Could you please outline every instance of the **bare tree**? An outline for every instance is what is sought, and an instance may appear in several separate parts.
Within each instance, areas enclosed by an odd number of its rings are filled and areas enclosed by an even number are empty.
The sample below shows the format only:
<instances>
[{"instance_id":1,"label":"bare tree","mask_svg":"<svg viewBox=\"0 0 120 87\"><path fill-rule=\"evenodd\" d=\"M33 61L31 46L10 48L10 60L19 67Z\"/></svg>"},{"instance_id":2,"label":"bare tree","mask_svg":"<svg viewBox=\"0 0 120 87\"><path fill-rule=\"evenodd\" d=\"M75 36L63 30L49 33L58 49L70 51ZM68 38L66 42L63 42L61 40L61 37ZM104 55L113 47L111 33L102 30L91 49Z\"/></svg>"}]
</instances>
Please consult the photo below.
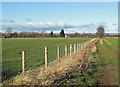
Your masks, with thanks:
<instances>
[{"instance_id":1,"label":"bare tree","mask_svg":"<svg viewBox=\"0 0 120 87\"><path fill-rule=\"evenodd\" d=\"M45 34L46 32L47 31L43 30L42 29L41 34Z\"/></svg>"},{"instance_id":2,"label":"bare tree","mask_svg":"<svg viewBox=\"0 0 120 87\"><path fill-rule=\"evenodd\" d=\"M8 27L5 32L5 33L7 36L7 38L10 38L11 37L12 29Z\"/></svg>"},{"instance_id":3,"label":"bare tree","mask_svg":"<svg viewBox=\"0 0 120 87\"><path fill-rule=\"evenodd\" d=\"M97 29L96 35L100 37L100 38L104 38L103 37L105 33L104 28L103 26L99 26Z\"/></svg>"}]
</instances>

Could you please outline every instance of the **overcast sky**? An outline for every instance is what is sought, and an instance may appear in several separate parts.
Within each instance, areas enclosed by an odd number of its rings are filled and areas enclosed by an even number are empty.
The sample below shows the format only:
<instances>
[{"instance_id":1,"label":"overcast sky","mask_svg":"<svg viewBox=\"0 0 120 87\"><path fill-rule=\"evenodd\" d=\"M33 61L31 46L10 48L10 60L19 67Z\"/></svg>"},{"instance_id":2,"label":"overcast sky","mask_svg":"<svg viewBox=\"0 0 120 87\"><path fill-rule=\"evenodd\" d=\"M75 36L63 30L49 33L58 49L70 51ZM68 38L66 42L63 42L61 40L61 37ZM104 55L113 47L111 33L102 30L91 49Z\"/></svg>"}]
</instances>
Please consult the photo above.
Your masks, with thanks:
<instances>
[{"instance_id":1,"label":"overcast sky","mask_svg":"<svg viewBox=\"0 0 120 87\"><path fill-rule=\"evenodd\" d=\"M2 5L2 17L1 21L3 25L2 30L3 28L3 33L7 27L11 27L13 32L18 31L16 32L27 31L37 31L46 30L47 33L51 33L49 32L52 31L55 33L59 33L61 29L65 29L65 33L76 33L74 32L83 33L95 33L99 25L103 25L106 33L117 33L118 31L118 3L116 2L3 2Z\"/></svg>"}]
</instances>

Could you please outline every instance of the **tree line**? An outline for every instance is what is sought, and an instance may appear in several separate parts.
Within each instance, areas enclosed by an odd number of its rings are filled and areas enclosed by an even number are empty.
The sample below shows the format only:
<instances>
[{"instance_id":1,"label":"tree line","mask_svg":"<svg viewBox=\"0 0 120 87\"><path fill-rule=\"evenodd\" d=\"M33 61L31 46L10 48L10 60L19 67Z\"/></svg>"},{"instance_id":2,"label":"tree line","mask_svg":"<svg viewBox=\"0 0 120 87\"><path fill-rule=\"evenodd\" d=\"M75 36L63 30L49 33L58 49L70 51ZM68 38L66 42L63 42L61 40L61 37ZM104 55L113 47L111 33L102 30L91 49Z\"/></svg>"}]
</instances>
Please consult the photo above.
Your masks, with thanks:
<instances>
[{"instance_id":1,"label":"tree line","mask_svg":"<svg viewBox=\"0 0 120 87\"><path fill-rule=\"evenodd\" d=\"M45 30L40 31L42 32L25 32L27 31L19 32L13 32L12 34L12 29L11 28L7 28L5 32L4 33L0 33L1 35L0 36L2 36L2 38L29 38L42 37L65 37L65 34L63 28L60 32L60 34L54 34L52 30L50 34L49 32L49 34L45 32Z\"/></svg>"},{"instance_id":2,"label":"tree line","mask_svg":"<svg viewBox=\"0 0 120 87\"><path fill-rule=\"evenodd\" d=\"M13 32L12 34L12 29L11 28L7 28L5 32L4 33L0 33L1 35L0 36L2 36L2 38L32 38L47 37L77 37L86 38L84 37L95 38L96 37L103 38L104 36L109 37L118 37L118 35L113 35L105 34L105 31L103 26L99 26L97 29L97 32L93 34L89 33L85 34L87 33L81 33L83 34L77 33L69 34L65 34L63 29L62 28L59 34L55 34L52 30L50 33L46 33L44 30L40 32L24 32L26 31L20 32Z\"/></svg>"}]
</instances>

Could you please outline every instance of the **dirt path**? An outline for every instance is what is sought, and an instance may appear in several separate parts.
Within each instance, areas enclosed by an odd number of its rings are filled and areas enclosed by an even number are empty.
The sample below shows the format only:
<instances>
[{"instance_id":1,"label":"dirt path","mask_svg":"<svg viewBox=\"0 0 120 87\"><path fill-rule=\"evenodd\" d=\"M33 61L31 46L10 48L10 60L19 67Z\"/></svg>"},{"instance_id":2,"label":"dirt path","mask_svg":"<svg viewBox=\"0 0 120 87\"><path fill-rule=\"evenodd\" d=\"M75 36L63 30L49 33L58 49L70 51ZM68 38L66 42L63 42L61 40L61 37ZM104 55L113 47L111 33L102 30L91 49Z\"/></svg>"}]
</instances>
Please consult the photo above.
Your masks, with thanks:
<instances>
[{"instance_id":1,"label":"dirt path","mask_svg":"<svg viewBox=\"0 0 120 87\"><path fill-rule=\"evenodd\" d=\"M105 85L117 85L118 83L117 84L118 81L116 77L116 73L115 69L111 66L110 66L106 63L104 55L102 53L102 58L104 63L103 76L103 77L99 82L100 84Z\"/></svg>"},{"instance_id":2,"label":"dirt path","mask_svg":"<svg viewBox=\"0 0 120 87\"><path fill-rule=\"evenodd\" d=\"M104 55L105 55L101 50L100 53L101 57L103 60L104 66L103 73L103 77L100 81L99 79L99 84L104 85L118 85L118 79L116 77L116 71L112 66L108 65ZM99 43L99 45L100 45L100 44Z\"/></svg>"}]
</instances>

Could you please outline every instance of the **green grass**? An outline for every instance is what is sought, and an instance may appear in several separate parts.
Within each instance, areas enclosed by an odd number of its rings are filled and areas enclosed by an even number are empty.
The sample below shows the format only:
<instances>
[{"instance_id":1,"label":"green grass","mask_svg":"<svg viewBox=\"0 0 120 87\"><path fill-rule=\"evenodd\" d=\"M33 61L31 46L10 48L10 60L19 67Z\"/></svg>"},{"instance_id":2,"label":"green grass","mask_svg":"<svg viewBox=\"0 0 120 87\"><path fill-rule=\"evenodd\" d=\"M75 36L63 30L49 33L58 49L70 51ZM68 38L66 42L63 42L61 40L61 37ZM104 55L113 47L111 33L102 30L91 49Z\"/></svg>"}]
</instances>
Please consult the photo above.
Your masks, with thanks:
<instances>
[{"instance_id":1,"label":"green grass","mask_svg":"<svg viewBox=\"0 0 120 87\"><path fill-rule=\"evenodd\" d=\"M109 45L108 42L107 44L105 40L104 42L104 46L102 48L104 52L107 64L113 67L116 71L116 78L120 78L120 74L118 74L118 38L104 38L109 41L112 45ZM120 82L117 83L120 85ZM119 61L120 61L120 60L119 59Z\"/></svg>"},{"instance_id":2,"label":"green grass","mask_svg":"<svg viewBox=\"0 0 120 87\"><path fill-rule=\"evenodd\" d=\"M96 44L97 48L97 51L94 53L92 53L93 58L94 59L90 61L97 61L90 64L92 66L90 67L79 75L77 77L73 83L71 84L76 85L76 84L85 85L97 85L97 80L103 77L101 76L103 75L102 72L104 68L104 62L109 66L113 67L116 71L116 76L118 79L118 38L104 38L103 40L103 44L100 43L100 39ZM108 44L104 39L108 40L112 45ZM104 60L103 61L102 56L104 56Z\"/></svg>"},{"instance_id":3,"label":"green grass","mask_svg":"<svg viewBox=\"0 0 120 87\"><path fill-rule=\"evenodd\" d=\"M71 84L75 85L79 85L77 84L82 85L97 85L97 80L100 78L102 78L102 69L104 68L103 63L103 59L102 61L101 57L99 53L99 51L97 48L97 51L93 53L92 54L93 59L90 60L93 62L91 62L89 67L83 72L79 75L77 77L73 83ZM96 45L98 49L99 44L99 40L96 44Z\"/></svg>"},{"instance_id":4,"label":"green grass","mask_svg":"<svg viewBox=\"0 0 120 87\"><path fill-rule=\"evenodd\" d=\"M101 49L103 50L103 51L105 55L104 54L106 61L106 63L109 65L114 67L114 69L118 70L118 38L108 38L105 40L107 40L111 43L113 44L111 45L110 45L104 40L103 39L104 42L104 46L103 44Z\"/></svg>"},{"instance_id":5,"label":"green grass","mask_svg":"<svg viewBox=\"0 0 120 87\"><path fill-rule=\"evenodd\" d=\"M22 63L21 60L21 51L25 51L25 56L26 70L30 68L34 68L42 66L44 63L44 47L48 47L48 62L49 62L56 59L57 57L57 47L59 44L60 48L60 57L63 57L64 55L64 45L67 45L69 47L70 44L78 43L82 43L88 40L90 40L90 38L50 38L52 39L48 38L43 38L45 39L3 39L2 42L2 66L3 64L2 75L3 81L9 79L9 78L18 74L22 71L21 68L22 67L21 64ZM69 48L68 51L69 53Z\"/></svg>"}]
</instances>

